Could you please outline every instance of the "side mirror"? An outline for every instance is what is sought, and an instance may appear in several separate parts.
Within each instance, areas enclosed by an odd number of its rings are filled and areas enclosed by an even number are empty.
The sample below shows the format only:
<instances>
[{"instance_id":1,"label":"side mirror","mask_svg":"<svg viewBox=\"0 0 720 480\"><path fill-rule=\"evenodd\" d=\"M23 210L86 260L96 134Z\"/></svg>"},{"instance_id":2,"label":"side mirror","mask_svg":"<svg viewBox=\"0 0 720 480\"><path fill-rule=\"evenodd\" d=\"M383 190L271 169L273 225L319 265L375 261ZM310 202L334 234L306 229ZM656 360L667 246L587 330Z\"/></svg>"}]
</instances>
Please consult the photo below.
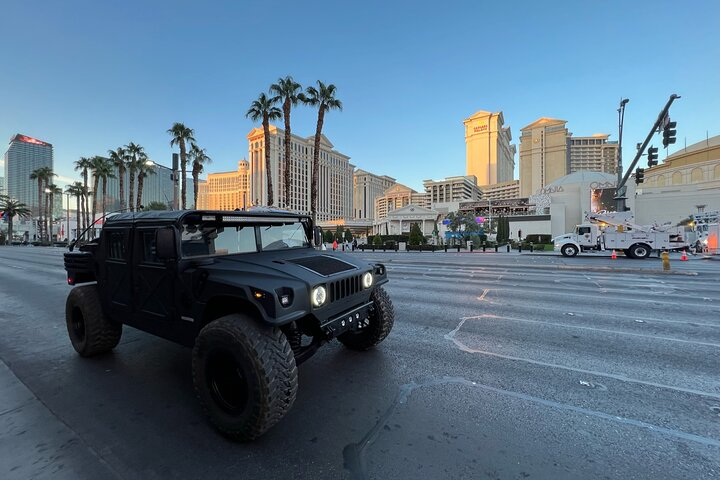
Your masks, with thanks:
<instances>
[{"instance_id":1,"label":"side mirror","mask_svg":"<svg viewBox=\"0 0 720 480\"><path fill-rule=\"evenodd\" d=\"M155 236L156 254L159 259L164 260L172 260L177 259L178 255L177 242L176 236L177 230L173 227L165 227L157 230Z\"/></svg>"}]
</instances>

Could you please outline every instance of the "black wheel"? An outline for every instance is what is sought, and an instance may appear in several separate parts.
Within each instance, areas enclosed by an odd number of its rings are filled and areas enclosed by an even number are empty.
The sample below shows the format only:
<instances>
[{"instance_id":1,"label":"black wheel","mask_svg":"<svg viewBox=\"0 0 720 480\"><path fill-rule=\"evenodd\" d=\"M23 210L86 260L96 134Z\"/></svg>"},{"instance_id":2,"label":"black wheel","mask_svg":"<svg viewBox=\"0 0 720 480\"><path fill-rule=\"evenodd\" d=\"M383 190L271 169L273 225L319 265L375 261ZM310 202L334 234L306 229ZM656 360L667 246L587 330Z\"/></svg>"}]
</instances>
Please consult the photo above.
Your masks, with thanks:
<instances>
[{"instance_id":1,"label":"black wheel","mask_svg":"<svg viewBox=\"0 0 720 480\"><path fill-rule=\"evenodd\" d=\"M113 349L119 343L122 333L122 324L114 322L104 316L96 285L87 285L73 288L68 296L66 303L66 325L71 342L75 350L83 357L87 357L107 352Z\"/></svg>"},{"instance_id":2,"label":"black wheel","mask_svg":"<svg viewBox=\"0 0 720 480\"><path fill-rule=\"evenodd\" d=\"M631 246L629 252L632 258L640 259L644 259L650 256L651 252L651 248L644 244L636 244Z\"/></svg>"},{"instance_id":3,"label":"black wheel","mask_svg":"<svg viewBox=\"0 0 720 480\"><path fill-rule=\"evenodd\" d=\"M632 251L631 253L630 249L624 249L623 252L626 257L631 258L635 258L632 255Z\"/></svg>"},{"instance_id":4,"label":"black wheel","mask_svg":"<svg viewBox=\"0 0 720 480\"><path fill-rule=\"evenodd\" d=\"M370 297L373 302L369 325L360 330L347 332L339 336L337 339L347 347L354 350L367 350L377 345L385 339L392 329L394 322L394 311L392 303L388 295L382 287L376 287Z\"/></svg>"},{"instance_id":5,"label":"black wheel","mask_svg":"<svg viewBox=\"0 0 720 480\"><path fill-rule=\"evenodd\" d=\"M573 257L577 255L579 251L577 247L575 245L571 244L566 244L561 247L561 252L563 256L568 257Z\"/></svg>"},{"instance_id":6,"label":"black wheel","mask_svg":"<svg viewBox=\"0 0 720 480\"><path fill-rule=\"evenodd\" d=\"M298 382L297 369L292 349L283 332L279 329L259 324L251 317L239 314L232 314L213 321L203 328L196 340L192 356L193 379L198 398L206 414L217 429L234 441L250 441L260 436L284 417L291 407L296 397Z\"/></svg>"}]
</instances>

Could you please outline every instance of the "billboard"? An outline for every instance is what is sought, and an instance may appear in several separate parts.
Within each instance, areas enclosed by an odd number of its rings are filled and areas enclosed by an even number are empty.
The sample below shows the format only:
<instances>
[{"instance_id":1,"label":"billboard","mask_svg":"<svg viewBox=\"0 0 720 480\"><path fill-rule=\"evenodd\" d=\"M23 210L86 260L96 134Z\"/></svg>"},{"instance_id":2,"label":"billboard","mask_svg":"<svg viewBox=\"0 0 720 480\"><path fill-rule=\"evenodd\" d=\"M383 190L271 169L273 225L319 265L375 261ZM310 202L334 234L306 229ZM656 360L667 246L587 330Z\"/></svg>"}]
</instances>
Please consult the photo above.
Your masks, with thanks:
<instances>
[{"instance_id":1,"label":"billboard","mask_svg":"<svg viewBox=\"0 0 720 480\"><path fill-rule=\"evenodd\" d=\"M614 199L616 192L616 188L598 188L596 189L591 189L591 213L596 213L602 211L615 211L616 207L616 202Z\"/></svg>"}]
</instances>

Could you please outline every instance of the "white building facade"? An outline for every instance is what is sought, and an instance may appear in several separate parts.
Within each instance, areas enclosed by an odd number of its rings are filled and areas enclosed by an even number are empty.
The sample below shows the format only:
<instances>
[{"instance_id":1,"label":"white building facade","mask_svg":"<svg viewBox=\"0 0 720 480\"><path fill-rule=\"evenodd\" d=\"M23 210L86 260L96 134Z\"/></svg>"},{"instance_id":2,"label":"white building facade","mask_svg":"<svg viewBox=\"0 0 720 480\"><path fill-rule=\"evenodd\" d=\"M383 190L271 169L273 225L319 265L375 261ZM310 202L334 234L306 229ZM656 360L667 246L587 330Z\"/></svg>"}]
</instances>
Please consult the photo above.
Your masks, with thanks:
<instances>
[{"instance_id":1,"label":"white building facade","mask_svg":"<svg viewBox=\"0 0 720 480\"><path fill-rule=\"evenodd\" d=\"M393 177L375 175L362 169L358 169L354 172L353 179L353 218L360 220L368 220L372 221L374 218L374 211L375 199L382 195L391 187L397 183Z\"/></svg>"}]
</instances>

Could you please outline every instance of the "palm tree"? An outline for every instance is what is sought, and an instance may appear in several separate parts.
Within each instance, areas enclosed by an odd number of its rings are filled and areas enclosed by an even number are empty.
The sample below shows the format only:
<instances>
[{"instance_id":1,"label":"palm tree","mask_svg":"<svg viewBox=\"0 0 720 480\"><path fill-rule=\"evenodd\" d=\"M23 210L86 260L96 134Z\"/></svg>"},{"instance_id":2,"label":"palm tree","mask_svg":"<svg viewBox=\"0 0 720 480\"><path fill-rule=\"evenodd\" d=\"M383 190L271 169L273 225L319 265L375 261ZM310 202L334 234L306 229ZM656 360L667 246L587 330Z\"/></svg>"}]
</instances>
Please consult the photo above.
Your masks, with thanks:
<instances>
[{"instance_id":1,"label":"palm tree","mask_svg":"<svg viewBox=\"0 0 720 480\"><path fill-rule=\"evenodd\" d=\"M206 154L206 149L200 149L195 143L191 143L191 147L189 153L190 158L192 161L192 172L194 191L194 209L198 208L197 202L199 189L199 175L203 170L205 164L211 162L211 158Z\"/></svg>"},{"instance_id":2,"label":"palm tree","mask_svg":"<svg viewBox=\"0 0 720 480\"><path fill-rule=\"evenodd\" d=\"M280 119L282 115L282 111L273 105L272 99L268 98L265 93L261 93L257 100L253 101L249 110L247 112L245 116L256 122L261 119L264 133L265 149L265 163L267 179L267 189L268 193L267 202L267 206L272 206L274 201L273 194L270 157L270 139L269 122Z\"/></svg>"},{"instance_id":3,"label":"palm tree","mask_svg":"<svg viewBox=\"0 0 720 480\"><path fill-rule=\"evenodd\" d=\"M136 211L141 211L142 202L142 198L144 183L144 179L150 174L155 174L154 163L148 159L147 155L143 151L138 160L137 170L138 174L138 188L136 204Z\"/></svg>"},{"instance_id":4,"label":"palm tree","mask_svg":"<svg viewBox=\"0 0 720 480\"><path fill-rule=\"evenodd\" d=\"M317 80L318 88L310 86L306 90L306 95L301 95L301 101L308 105L313 106L318 108L318 115L314 145L312 169L311 192L311 210L314 223L317 219L318 183L319 177L319 164L320 142L325 112L332 110L342 110L342 102L335 97L336 87L332 84L326 85L322 82Z\"/></svg>"},{"instance_id":5,"label":"palm tree","mask_svg":"<svg viewBox=\"0 0 720 480\"><path fill-rule=\"evenodd\" d=\"M54 214L54 196L57 194L62 194L62 189L54 184L50 184L46 186L47 202L46 200L49 212L46 212L46 217L49 223L48 234L48 241L52 232L51 228Z\"/></svg>"},{"instance_id":6,"label":"palm tree","mask_svg":"<svg viewBox=\"0 0 720 480\"><path fill-rule=\"evenodd\" d=\"M40 236L41 234L42 211L43 185L43 167L36 169L32 171L29 177L30 180L37 180L38 186L38 207L37 214L38 218L36 227Z\"/></svg>"},{"instance_id":7,"label":"palm tree","mask_svg":"<svg viewBox=\"0 0 720 480\"><path fill-rule=\"evenodd\" d=\"M81 210L81 199L83 198L85 189L81 182L75 182L67 187L65 192L76 197L77 204L77 208L76 212L77 216L76 231L76 239L78 238L81 232L80 228ZM70 238L70 231L68 231L68 238Z\"/></svg>"},{"instance_id":8,"label":"palm tree","mask_svg":"<svg viewBox=\"0 0 720 480\"><path fill-rule=\"evenodd\" d=\"M92 223L94 226L96 219L97 206L98 202L99 183L101 176L101 172L110 171L109 160L100 156L93 156L90 160L90 167L93 177L93 187L92 194L93 192L92 213Z\"/></svg>"},{"instance_id":9,"label":"palm tree","mask_svg":"<svg viewBox=\"0 0 720 480\"><path fill-rule=\"evenodd\" d=\"M108 178L115 178L114 171L115 164L112 160L101 157L94 157L98 159L94 164L93 169L93 173L96 178L102 180L102 193L101 198L102 216L105 215L106 206L107 184ZM96 185L96 192L98 191L98 187Z\"/></svg>"},{"instance_id":10,"label":"palm tree","mask_svg":"<svg viewBox=\"0 0 720 480\"><path fill-rule=\"evenodd\" d=\"M29 178L32 180L37 180L38 184L38 219L37 223L38 239L42 241L45 237L46 227L45 220L43 217L43 195L46 185L48 185L51 178L55 175L50 167L40 167L31 172ZM45 210L47 210L47 206L45 206Z\"/></svg>"},{"instance_id":11,"label":"palm tree","mask_svg":"<svg viewBox=\"0 0 720 480\"><path fill-rule=\"evenodd\" d=\"M174 123L172 127L167 131L172 137L170 144L171 147L177 144L180 149L181 171L181 187L182 209L186 209L186 178L187 156L186 147L187 143L195 142L194 131L181 123Z\"/></svg>"},{"instance_id":12,"label":"palm tree","mask_svg":"<svg viewBox=\"0 0 720 480\"><path fill-rule=\"evenodd\" d=\"M277 83L270 85L270 93L276 95L271 100L273 103L282 102L282 109L285 127L285 139L284 143L285 155L285 160L283 176L284 184L284 207L288 208L290 204L290 184L291 172L290 167L291 145L291 138L290 115L292 106L296 106L299 100L298 95L301 94L302 86L298 83L294 81L292 77L288 75L284 78L279 78Z\"/></svg>"},{"instance_id":13,"label":"palm tree","mask_svg":"<svg viewBox=\"0 0 720 480\"><path fill-rule=\"evenodd\" d=\"M119 184L120 209L123 210L126 208L126 202L124 192L124 184L126 165L128 158L126 150L119 146L116 150L109 150L108 153L110 162L117 168ZM108 176L108 178L113 178L112 176ZM104 198L105 193L103 193Z\"/></svg>"},{"instance_id":14,"label":"palm tree","mask_svg":"<svg viewBox=\"0 0 720 480\"><path fill-rule=\"evenodd\" d=\"M145 156L144 149L140 146L131 142L125 147L129 158L127 163L129 172L129 197L128 204L130 211L134 211L134 185L136 172L141 162L140 157Z\"/></svg>"},{"instance_id":15,"label":"palm tree","mask_svg":"<svg viewBox=\"0 0 720 480\"><path fill-rule=\"evenodd\" d=\"M84 191L85 193L83 199L82 205L83 217L83 230L87 227L89 223L88 214L88 206L87 202L88 188L88 170L91 166L91 160L85 157L81 157L80 159L75 162L75 170L79 170L82 171Z\"/></svg>"},{"instance_id":16,"label":"palm tree","mask_svg":"<svg viewBox=\"0 0 720 480\"><path fill-rule=\"evenodd\" d=\"M7 244L12 244L13 232L13 220L15 216L19 216L21 218L27 218L33 215L29 207L25 204L7 196L0 196L0 212L7 217L8 225L8 233Z\"/></svg>"}]
</instances>

